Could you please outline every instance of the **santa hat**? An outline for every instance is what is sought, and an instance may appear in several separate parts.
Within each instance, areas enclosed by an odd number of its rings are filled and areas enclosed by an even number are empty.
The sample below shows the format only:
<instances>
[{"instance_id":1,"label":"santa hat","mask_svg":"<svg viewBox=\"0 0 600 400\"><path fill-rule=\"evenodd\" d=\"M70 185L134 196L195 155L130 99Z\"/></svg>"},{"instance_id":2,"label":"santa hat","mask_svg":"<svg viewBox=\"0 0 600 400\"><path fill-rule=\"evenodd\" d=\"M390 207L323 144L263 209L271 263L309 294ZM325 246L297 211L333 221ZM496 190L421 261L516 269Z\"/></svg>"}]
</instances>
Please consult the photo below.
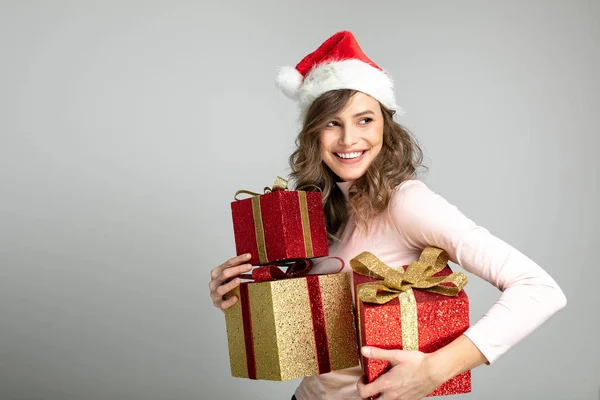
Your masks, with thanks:
<instances>
[{"instance_id":1,"label":"santa hat","mask_svg":"<svg viewBox=\"0 0 600 400\"><path fill-rule=\"evenodd\" d=\"M393 89L393 80L388 74L365 55L353 34L347 30L336 33L324 42L313 52L304 57L295 67L281 67L278 72L276 82L280 90L288 97L297 101L304 116L310 105L320 96L327 91L342 89L353 89L367 94L376 99L386 107L399 113L403 113L402 109L397 105Z\"/></svg>"}]
</instances>

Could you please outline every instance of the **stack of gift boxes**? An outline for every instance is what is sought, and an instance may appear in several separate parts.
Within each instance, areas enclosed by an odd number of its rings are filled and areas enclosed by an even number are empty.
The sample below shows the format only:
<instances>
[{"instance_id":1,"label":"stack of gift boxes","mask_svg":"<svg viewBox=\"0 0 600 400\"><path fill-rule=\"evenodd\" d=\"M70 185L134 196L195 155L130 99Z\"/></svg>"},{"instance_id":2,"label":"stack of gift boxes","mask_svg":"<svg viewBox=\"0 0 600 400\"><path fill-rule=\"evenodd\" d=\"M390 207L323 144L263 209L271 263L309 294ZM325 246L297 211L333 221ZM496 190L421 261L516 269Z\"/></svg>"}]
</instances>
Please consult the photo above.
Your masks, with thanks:
<instances>
[{"instance_id":1,"label":"stack of gift boxes","mask_svg":"<svg viewBox=\"0 0 600 400\"><path fill-rule=\"evenodd\" d=\"M286 190L286 181L279 177L272 188L266 188L263 196L250 192L251 198L234 201L231 206L237 255L251 253L250 263L260 266L252 271L253 282L242 282L240 286L229 294L237 296L240 300L225 312L232 376L252 379L287 380L358 366L357 340L353 315L349 274L309 275L299 276L298 271L306 270L312 259L329 255L328 241L320 192L293 191ZM295 271L284 270L283 264L291 264Z\"/></svg>"},{"instance_id":2,"label":"stack of gift boxes","mask_svg":"<svg viewBox=\"0 0 600 400\"><path fill-rule=\"evenodd\" d=\"M441 249L431 248L424 249L419 260L401 268L390 268L369 252L361 253L350 261L353 270L354 300L349 273L317 275L307 273L314 258L329 256L321 193L317 191L287 190L285 180L278 178L272 188L265 188L263 194L239 191L231 206L237 255L251 253L252 274L226 297L237 296L239 300L225 312L231 371L233 377L282 381L330 372L362 365L366 382L372 382L391 367L388 361L359 358L361 346L369 345L386 349L418 350L429 353L441 348L462 334L469 326L469 302L463 288L466 283L465 274L452 272L449 266L447 253ZM470 370L442 384L429 396L464 393L471 391ZM237 200L237 195L248 193L250 198Z\"/></svg>"}]
</instances>

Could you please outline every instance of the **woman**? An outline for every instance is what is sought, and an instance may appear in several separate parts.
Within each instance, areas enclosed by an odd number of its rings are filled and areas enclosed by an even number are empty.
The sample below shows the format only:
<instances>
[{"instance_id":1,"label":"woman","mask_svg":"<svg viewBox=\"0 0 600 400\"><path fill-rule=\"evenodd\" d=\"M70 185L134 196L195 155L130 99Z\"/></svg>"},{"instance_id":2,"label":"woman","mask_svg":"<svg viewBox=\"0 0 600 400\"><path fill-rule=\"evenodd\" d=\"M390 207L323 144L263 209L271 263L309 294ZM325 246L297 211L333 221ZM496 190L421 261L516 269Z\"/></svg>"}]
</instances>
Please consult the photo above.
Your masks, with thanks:
<instances>
[{"instance_id":1,"label":"woman","mask_svg":"<svg viewBox=\"0 0 600 400\"><path fill-rule=\"evenodd\" d=\"M417 259L422 249L429 246L445 249L453 262L497 287L503 292L496 304L461 336L446 346L431 354L365 347L360 350L365 357L391 361L392 368L369 385L362 382L360 367L304 378L295 393L297 400L320 399L361 399L380 393L382 399L420 400L447 380L465 371L483 364L490 364L566 305L566 298L556 282L533 261L466 217L455 207L415 178L422 156L420 149L407 130L393 120L393 114L400 110L395 101L391 78L364 54L350 31L335 34L293 68L281 69L277 82L285 94L298 101L304 121L297 143L298 147L289 159L296 186L312 184L322 188L327 229L331 236L330 254L346 260L345 272L349 272L349 260L361 252L370 251L388 265L404 265ZM248 257L240 256L229 260L211 272L211 296L216 307L226 309L237 302L235 296L223 302L223 295L239 285L238 275L249 271ZM319 264L311 273L330 272Z\"/></svg>"}]
</instances>

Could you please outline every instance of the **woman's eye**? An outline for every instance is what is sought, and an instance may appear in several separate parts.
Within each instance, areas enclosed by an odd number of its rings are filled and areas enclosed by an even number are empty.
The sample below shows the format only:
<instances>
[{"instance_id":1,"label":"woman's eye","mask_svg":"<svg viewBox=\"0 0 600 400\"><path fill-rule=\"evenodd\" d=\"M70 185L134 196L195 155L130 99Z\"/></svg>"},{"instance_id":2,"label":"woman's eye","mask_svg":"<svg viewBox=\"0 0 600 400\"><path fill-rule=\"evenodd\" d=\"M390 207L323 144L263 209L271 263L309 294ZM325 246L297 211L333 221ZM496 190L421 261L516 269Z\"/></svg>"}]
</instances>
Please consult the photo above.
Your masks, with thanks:
<instances>
[{"instance_id":1,"label":"woman's eye","mask_svg":"<svg viewBox=\"0 0 600 400\"><path fill-rule=\"evenodd\" d=\"M360 120L360 123L363 124L367 124L371 122L372 122L372 118L364 118Z\"/></svg>"},{"instance_id":2,"label":"woman's eye","mask_svg":"<svg viewBox=\"0 0 600 400\"><path fill-rule=\"evenodd\" d=\"M333 121L330 122L325 126L330 127L337 126L338 124L337 122Z\"/></svg>"}]
</instances>

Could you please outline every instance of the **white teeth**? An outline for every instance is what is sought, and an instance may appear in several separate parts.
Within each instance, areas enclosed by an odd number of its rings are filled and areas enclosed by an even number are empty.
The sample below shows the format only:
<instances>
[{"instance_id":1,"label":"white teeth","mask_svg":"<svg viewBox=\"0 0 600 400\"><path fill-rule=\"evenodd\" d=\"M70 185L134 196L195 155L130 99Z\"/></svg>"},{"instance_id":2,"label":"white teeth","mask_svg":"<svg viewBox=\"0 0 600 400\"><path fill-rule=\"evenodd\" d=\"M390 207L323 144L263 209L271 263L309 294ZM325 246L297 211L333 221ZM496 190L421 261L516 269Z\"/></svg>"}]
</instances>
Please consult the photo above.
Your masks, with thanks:
<instances>
[{"instance_id":1,"label":"white teeth","mask_svg":"<svg viewBox=\"0 0 600 400\"><path fill-rule=\"evenodd\" d=\"M363 154L363 152L353 152L351 153L336 153L340 158L349 159L357 158Z\"/></svg>"}]
</instances>

